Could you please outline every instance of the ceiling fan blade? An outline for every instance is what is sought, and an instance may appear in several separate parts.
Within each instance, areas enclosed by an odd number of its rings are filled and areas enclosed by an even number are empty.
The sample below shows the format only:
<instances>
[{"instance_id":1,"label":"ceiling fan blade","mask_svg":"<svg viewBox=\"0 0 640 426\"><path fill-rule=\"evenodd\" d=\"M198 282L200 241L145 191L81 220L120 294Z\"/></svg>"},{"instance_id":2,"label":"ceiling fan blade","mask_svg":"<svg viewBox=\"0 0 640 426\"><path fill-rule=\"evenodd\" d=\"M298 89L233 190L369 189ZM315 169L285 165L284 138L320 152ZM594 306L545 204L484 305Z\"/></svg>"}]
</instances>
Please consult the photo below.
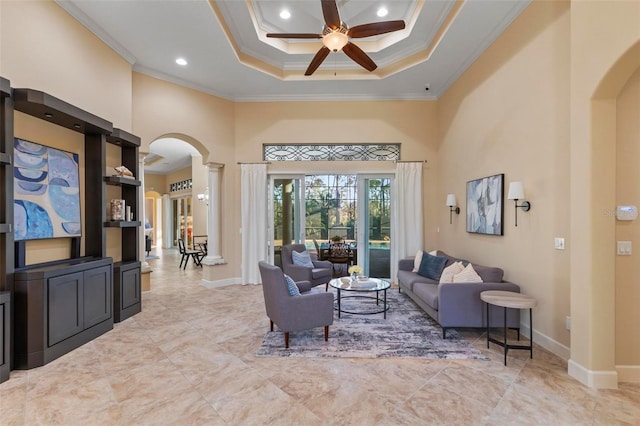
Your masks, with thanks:
<instances>
[{"instance_id":1,"label":"ceiling fan blade","mask_svg":"<svg viewBox=\"0 0 640 426\"><path fill-rule=\"evenodd\" d=\"M322 34L302 33L267 33L266 36L270 38L282 38L303 39L322 39Z\"/></svg>"},{"instance_id":2,"label":"ceiling fan blade","mask_svg":"<svg viewBox=\"0 0 640 426\"><path fill-rule=\"evenodd\" d=\"M396 31L401 30L405 28L405 22L401 20L396 20L394 21L388 21L365 24L352 27L349 31L348 35L353 38L360 38L373 36L377 35Z\"/></svg>"},{"instance_id":3,"label":"ceiling fan blade","mask_svg":"<svg viewBox=\"0 0 640 426\"><path fill-rule=\"evenodd\" d=\"M316 70L319 67L330 52L330 49L323 45L316 54L309 65L305 72L305 76L309 76L313 74Z\"/></svg>"},{"instance_id":4,"label":"ceiling fan blade","mask_svg":"<svg viewBox=\"0 0 640 426\"><path fill-rule=\"evenodd\" d=\"M321 4L324 18L327 26L333 30L340 28L341 22L336 2L335 0L321 0Z\"/></svg>"},{"instance_id":5,"label":"ceiling fan blade","mask_svg":"<svg viewBox=\"0 0 640 426\"><path fill-rule=\"evenodd\" d=\"M354 61L369 71L376 70L377 66L373 60L361 49L356 45L354 43L348 42L343 48L344 53L348 56Z\"/></svg>"}]
</instances>

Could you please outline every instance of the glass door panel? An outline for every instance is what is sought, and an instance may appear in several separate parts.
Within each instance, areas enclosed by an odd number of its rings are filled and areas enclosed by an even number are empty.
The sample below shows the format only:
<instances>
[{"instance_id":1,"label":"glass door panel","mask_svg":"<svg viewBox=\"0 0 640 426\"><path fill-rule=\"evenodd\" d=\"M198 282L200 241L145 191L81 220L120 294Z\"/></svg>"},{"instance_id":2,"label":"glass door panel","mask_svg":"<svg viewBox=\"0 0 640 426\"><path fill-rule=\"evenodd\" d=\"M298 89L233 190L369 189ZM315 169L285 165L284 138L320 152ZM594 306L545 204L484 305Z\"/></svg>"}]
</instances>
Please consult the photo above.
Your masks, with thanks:
<instances>
[{"instance_id":1,"label":"glass door panel","mask_svg":"<svg viewBox=\"0 0 640 426\"><path fill-rule=\"evenodd\" d=\"M360 200L360 207L358 216L361 232L358 236L358 251L359 261L368 276L382 278L390 278L391 230L391 177L371 176L359 176Z\"/></svg>"},{"instance_id":2,"label":"glass door panel","mask_svg":"<svg viewBox=\"0 0 640 426\"><path fill-rule=\"evenodd\" d=\"M187 247L191 247L192 243L192 231L193 221L191 203L193 198L189 197L175 198L171 200L172 210L171 208L172 217L171 221L172 225L173 243L173 247L178 247L178 239L184 240Z\"/></svg>"},{"instance_id":3,"label":"glass door panel","mask_svg":"<svg viewBox=\"0 0 640 426\"><path fill-rule=\"evenodd\" d=\"M270 221L272 230L271 234L270 255L276 265L281 266L281 249L283 245L304 243L304 208L302 201L302 197L304 181L303 177L300 176L296 177L272 177L271 182L272 191L270 191L271 199Z\"/></svg>"}]
</instances>

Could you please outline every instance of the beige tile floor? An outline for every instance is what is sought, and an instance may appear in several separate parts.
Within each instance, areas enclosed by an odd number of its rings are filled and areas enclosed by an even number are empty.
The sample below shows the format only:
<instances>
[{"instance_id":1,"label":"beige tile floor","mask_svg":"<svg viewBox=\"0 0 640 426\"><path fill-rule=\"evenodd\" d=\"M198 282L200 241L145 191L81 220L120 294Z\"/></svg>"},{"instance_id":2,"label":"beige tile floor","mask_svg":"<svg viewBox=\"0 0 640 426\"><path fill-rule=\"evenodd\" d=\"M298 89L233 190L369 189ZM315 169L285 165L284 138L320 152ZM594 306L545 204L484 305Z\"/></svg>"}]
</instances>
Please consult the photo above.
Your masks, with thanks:
<instances>
[{"instance_id":1,"label":"beige tile floor","mask_svg":"<svg viewBox=\"0 0 640 426\"><path fill-rule=\"evenodd\" d=\"M190 265L186 271L179 269L176 253L168 250L160 259L152 260L152 291L143 294L143 312L117 325L108 333L43 367L26 371L12 371L10 380L0 385L0 425L162 425L185 424L227 425L422 425L426 424L485 425L541 424L547 425L640 424L640 384L622 384L618 390L590 390L568 376L565 362L540 348L535 349L533 361L526 351L512 351L507 368L503 366L501 348L492 346L488 351L481 332L463 331L465 336L492 361L441 361L406 359L365 360L361 359L296 359L258 358L254 355L268 327L260 286L236 286L208 289L200 285L201 270Z\"/></svg>"}]
</instances>

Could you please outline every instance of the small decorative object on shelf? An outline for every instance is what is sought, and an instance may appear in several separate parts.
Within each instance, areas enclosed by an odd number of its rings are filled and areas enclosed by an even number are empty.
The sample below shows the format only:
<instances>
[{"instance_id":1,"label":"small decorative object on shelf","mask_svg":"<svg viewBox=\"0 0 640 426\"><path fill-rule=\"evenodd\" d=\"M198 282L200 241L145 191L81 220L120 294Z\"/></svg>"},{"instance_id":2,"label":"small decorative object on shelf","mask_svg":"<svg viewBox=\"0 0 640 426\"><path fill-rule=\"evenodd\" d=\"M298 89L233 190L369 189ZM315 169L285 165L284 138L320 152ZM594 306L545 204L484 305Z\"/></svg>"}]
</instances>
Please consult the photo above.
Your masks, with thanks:
<instances>
[{"instance_id":1,"label":"small decorative object on shelf","mask_svg":"<svg viewBox=\"0 0 640 426\"><path fill-rule=\"evenodd\" d=\"M113 168L117 171L117 176L121 177L126 178L134 179L133 173L126 167L121 165Z\"/></svg>"},{"instance_id":2,"label":"small decorative object on shelf","mask_svg":"<svg viewBox=\"0 0 640 426\"><path fill-rule=\"evenodd\" d=\"M121 199L112 199L110 203L111 207L111 220L116 221L125 221L125 200Z\"/></svg>"},{"instance_id":3,"label":"small decorative object on shelf","mask_svg":"<svg viewBox=\"0 0 640 426\"><path fill-rule=\"evenodd\" d=\"M356 281L357 279L358 274L361 274L362 272L362 268L357 265L353 265L348 268L348 273L351 274L352 280L352 281Z\"/></svg>"}]
</instances>

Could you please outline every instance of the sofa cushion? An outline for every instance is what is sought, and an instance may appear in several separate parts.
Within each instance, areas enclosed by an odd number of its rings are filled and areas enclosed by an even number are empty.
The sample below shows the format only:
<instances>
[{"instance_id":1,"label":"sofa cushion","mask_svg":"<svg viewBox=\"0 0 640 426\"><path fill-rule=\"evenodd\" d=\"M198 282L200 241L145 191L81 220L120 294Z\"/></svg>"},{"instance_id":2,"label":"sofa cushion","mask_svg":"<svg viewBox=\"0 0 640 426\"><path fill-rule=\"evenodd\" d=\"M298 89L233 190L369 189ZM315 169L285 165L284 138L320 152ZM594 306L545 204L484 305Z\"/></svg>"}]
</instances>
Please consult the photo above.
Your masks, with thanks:
<instances>
[{"instance_id":1,"label":"sofa cushion","mask_svg":"<svg viewBox=\"0 0 640 426\"><path fill-rule=\"evenodd\" d=\"M462 262L458 261L444 268L439 281L441 283L453 283L453 276L463 271L465 268L462 263Z\"/></svg>"},{"instance_id":2,"label":"sofa cushion","mask_svg":"<svg viewBox=\"0 0 640 426\"><path fill-rule=\"evenodd\" d=\"M314 268L314 266L312 262L308 250L307 252L306 250L302 252L292 251L292 261L294 265L305 266L305 267Z\"/></svg>"},{"instance_id":3,"label":"sofa cushion","mask_svg":"<svg viewBox=\"0 0 640 426\"><path fill-rule=\"evenodd\" d=\"M437 284L438 282L429 278L424 277L413 272L404 270L398 270L397 274L398 282L399 283L408 288L412 291L415 283L422 283Z\"/></svg>"},{"instance_id":4,"label":"sofa cushion","mask_svg":"<svg viewBox=\"0 0 640 426\"><path fill-rule=\"evenodd\" d=\"M452 281L454 283L478 283L482 282L482 278L477 274L472 264L468 264L462 271L454 275Z\"/></svg>"},{"instance_id":5,"label":"sofa cushion","mask_svg":"<svg viewBox=\"0 0 640 426\"><path fill-rule=\"evenodd\" d=\"M415 283L413 289L413 293L422 300L424 301L435 310L438 310L438 284Z\"/></svg>"},{"instance_id":6,"label":"sofa cushion","mask_svg":"<svg viewBox=\"0 0 640 426\"><path fill-rule=\"evenodd\" d=\"M447 259L443 257L435 256L428 253L423 253L421 262L420 267L417 273L422 276L435 280L439 280L446 263Z\"/></svg>"},{"instance_id":7,"label":"sofa cushion","mask_svg":"<svg viewBox=\"0 0 640 426\"><path fill-rule=\"evenodd\" d=\"M502 282L503 278L504 272L501 268L484 266L483 265L473 264L473 267L477 274L481 277L483 282L488 282L497 283Z\"/></svg>"}]
</instances>

